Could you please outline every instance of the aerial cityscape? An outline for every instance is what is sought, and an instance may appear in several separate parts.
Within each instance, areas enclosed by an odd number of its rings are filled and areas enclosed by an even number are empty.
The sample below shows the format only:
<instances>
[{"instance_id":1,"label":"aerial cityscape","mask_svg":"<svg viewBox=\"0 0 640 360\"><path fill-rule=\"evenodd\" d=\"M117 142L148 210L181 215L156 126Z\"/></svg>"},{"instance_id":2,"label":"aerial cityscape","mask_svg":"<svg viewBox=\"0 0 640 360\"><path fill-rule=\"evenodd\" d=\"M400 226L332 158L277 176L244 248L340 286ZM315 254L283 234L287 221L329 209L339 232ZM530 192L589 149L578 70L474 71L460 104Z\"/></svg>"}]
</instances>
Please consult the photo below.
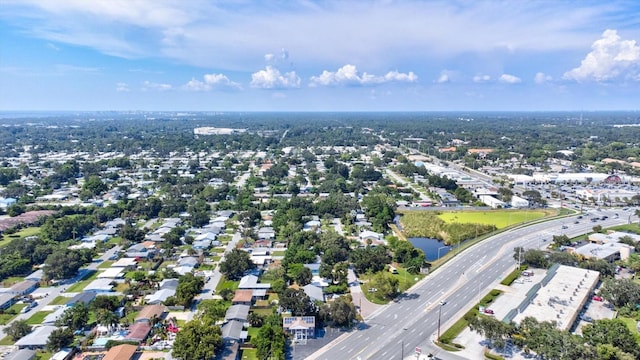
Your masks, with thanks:
<instances>
[{"instance_id":1,"label":"aerial cityscape","mask_svg":"<svg viewBox=\"0 0 640 360\"><path fill-rule=\"evenodd\" d=\"M640 360L640 46L639 5L628 1L449 1L298 1L284 2L220 1L4 0L0 10L0 360L151 360L155 359L294 360L565 359Z\"/></svg>"}]
</instances>

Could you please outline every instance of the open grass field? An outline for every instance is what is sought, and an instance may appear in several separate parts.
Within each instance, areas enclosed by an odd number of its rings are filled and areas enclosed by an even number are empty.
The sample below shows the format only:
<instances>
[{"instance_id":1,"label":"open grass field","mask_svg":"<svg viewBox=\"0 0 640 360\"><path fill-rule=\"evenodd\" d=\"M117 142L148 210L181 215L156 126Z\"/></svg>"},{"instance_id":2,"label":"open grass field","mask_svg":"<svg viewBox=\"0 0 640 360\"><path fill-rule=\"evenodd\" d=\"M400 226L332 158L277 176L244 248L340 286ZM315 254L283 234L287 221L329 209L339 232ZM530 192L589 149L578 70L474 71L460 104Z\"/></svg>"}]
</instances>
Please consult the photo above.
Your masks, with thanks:
<instances>
[{"instance_id":1,"label":"open grass field","mask_svg":"<svg viewBox=\"0 0 640 360\"><path fill-rule=\"evenodd\" d=\"M551 214L551 211L539 210L494 210L478 211L474 210L472 211L459 211L443 212L437 215L438 217L448 223L473 223L490 225L494 225L499 229L523 222L539 219Z\"/></svg>"},{"instance_id":2,"label":"open grass field","mask_svg":"<svg viewBox=\"0 0 640 360\"><path fill-rule=\"evenodd\" d=\"M0 241L0 247L6 246L11 240L20 238L23 239L26 237L30 236L39 235L40 231L40 227L28 227L23 229L22 229L13 234L5 235L7 234L1 236Z\"/></svg>"}]
</instances>

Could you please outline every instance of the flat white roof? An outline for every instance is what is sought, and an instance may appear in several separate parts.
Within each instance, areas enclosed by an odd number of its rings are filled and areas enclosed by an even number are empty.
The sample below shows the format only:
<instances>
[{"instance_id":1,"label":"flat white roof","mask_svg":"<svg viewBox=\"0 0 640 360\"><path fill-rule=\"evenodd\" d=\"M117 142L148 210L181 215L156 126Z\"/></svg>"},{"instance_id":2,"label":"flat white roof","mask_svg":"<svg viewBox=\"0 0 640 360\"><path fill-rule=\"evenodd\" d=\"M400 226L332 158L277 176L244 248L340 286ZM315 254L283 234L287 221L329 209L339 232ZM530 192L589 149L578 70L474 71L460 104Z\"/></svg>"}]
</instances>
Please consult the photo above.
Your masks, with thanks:
<instances>
[{"instance_id":1,"label":"flat white roof","mask_svg":"<svg viewBox=\"0 0 640 360\"><path fill-rule=\"evenodd\" d=\"M97 276L98 279L112 279L119 278L123 276L123 268L117 267L111 267L99 273Z\"/></svg>"},{"instance_id":2,"label":"flat white roof","mask_svg":"<svg viewBox=\"0 0 640 360\"><path fill-rule=\"evenodd\" d=\"M517 324L526 317L530 316L536 318L539 322L548 321L556 321L558 329L567 330L572 326L580 310L584 305L589 297L591 292L595 287L599 278L599 272L595 271L560 265L551 279L544 286L544 280L541 287L532 301L524 310L515 316L514 320Z\"/></svg>"}]
</instances>

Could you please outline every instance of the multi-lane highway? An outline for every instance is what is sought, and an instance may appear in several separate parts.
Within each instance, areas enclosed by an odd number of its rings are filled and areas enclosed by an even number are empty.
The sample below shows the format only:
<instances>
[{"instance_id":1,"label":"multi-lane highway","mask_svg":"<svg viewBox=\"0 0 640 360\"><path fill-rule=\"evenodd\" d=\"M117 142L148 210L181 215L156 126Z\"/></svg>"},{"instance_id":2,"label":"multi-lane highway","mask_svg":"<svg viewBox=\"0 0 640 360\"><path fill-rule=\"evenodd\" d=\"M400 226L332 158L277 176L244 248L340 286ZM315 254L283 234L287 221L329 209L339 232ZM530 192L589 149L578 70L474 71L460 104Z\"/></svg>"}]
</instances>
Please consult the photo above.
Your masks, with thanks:
<instances>
[{"instance_id":1,"label":"multi-lane highway","mask_svg":"<svg viewBox=\"0 0 640 360\"><path fill-rule=\"evenodd\" d=\"M441 351L432 344L438 330L438 320L440 316L442 331L460 317L505 275L514 268L513 248L517 246L528 248L543 247L550 243L553 235L566 234L571 237L591 231L594 225L610 226L627 223L632 211L625 212L614 210L597 212L592 215L587 215L575 225L576 217L554 220L506 231L471 247L458 255L411 288L402 299L392 303L382 309L365 323L359 330L343 335L324 348L313 354L309 359L374 359L387 360L408 357L415 359L415 348L420 347L423 353L437 353L438 357L445 359L462 359L455 355ZM590 217L608 215L608 220L591 223Z\"/></svg>"}]
</instances>

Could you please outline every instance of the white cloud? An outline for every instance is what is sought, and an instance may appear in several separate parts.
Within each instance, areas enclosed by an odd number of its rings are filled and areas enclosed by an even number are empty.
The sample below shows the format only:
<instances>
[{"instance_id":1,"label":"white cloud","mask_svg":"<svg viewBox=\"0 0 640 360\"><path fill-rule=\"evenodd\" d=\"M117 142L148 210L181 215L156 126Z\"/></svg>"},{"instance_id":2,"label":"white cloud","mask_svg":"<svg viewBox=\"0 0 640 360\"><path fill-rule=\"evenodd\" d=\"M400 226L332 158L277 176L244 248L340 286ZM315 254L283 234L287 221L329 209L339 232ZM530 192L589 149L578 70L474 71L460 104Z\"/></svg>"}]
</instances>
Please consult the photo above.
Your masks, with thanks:
<instances>
[{"instance_id":1,"label":"white cloud","mask_svg":"<svg viewBox=\"0 0 640 360\"><path fill-rule=\"evenodd\" d=\"M310 87L321 86L357 85L376 85L394 82L415 82L419 79L413 72L405 73L398 72L397 70L389 72L383 76L378 76L366 73L367 72L360 74L355 65L347 64L340 68L336 71L332 72L325 70L318 76L312 76L310 79Z\"/></svg>"},{"instance_id":2,"label":"white cloud","mask_svg":"<svg viewBox=\"0 0 640 360\"><path fill-rule=\"evenodd\" d=\"M256 88L269 89L275 89L298 88L300 87L301 79L296 75L295 71L287 72L282 75L277 68L268 65L265 69L256 72L252 74L251 86Z\"/></svg>"},{"instance_id":3,"label":"white cloud","mask_svg":"<svg viewBox=\"0 0 640 360\"><path fill-rule=\"evenodd\" d=\"M457 72L445 69L440 72L440 74L436 80L434 80L435 83L439 83L440 84L453 82L459 76Z\"/></svg>"},{"instance_id":4,"label":"white cloud","mask_svg":"<svg viewBox=\"0 0 640 360\"><path fill-rule=\"evenodd\" d=\"M197 91L226 90L239 90L243 88L236 82L229 80L229 78L222 74L205 74L202 81L193 78L188 82L181 87L186 90Z\"/></svg>"},{"instance_id":5,"label":"white cloud","mask_svg":"<svg viewBox=\"0 0 640 360\"><path fill-rule=\"evenodd\" d=\"M270 62L274 60L275 59L275 55L271 53L268 53L264 55L264 57L265 61Z\"/></svg>"},{"instance_id":6,"label":"white cloud","mask_svg":"<svg viewBox=\"0 0 640 360\"><path fill-rule=\"evenodd\" d=\"M592 50L582 61L580 66L571 70L566 72L563 76L564 79L573 80L580 82L587 81L594 81L599 82L608 81L617 78L631 78L636 80L640 80L640 48L635 40L622 40L615 30L608 29L603 33L601 38L595 41L591 46Z\"/></svg>"},{"instance_id":7,"label":"white cloud","mask_svg":"<svg viewBox=\"0 0 640 360\"><path fill-rule=\"evenodd\" d=\"M510 74L503 74L498 78L499 82L509 84L514 84L521 83L522 80L518 77Z\"/></svg>"},{"instance_id":8,"label":"white cloud","mask_svg":"<svg viewBox=\"0 0 640 360\"><path fill-rule=\"evenodd\" d=\"M47 48L51 49L55 51L60 51L60 48L55 45L56 44L50 43L48 43L46 44Z\"/></svg>"},{"instance_id":9,"label":"white cloud","mask_svg":"<svg viewBox=\"0 0 640 360\"><path fill-rule=\"evenodd\" d=\"M119 92L130 92L130 88L127 83L121 82L116 84L116 91Z\"/></svg>"},{"instance_id":10,"label":"white cloud","mask_svg":"<svg viewBox=\"0 0 640 360\"><path fill-rule=\"evenodd\" d=\"M242 89L241 84L231 81L228 77L223 74L205 74L202 81L193 78L183 86L183 89L193 91L200 91L223 90L238 90Z\"/></svg>"},{"instance_id":11,"label":"white cloud","mask_svg":"<svg viewBox=\"0 0 640 360\"><path fill-rule=\"evenodd\" d=\"M542 72L537 72L534 77L534 82L537 84L541 84L552 81L554 79L549 75L547 75Z\"/></svg>"},{"instance_id":12,"label":"white cloud","mask_svg":"<svg viewBox=\"0 0 640 360\"><path fill-rule=\"evenodd\" d=\"M578 49L590 40L588 30L595 24L609 24L619 20L620 8L625 5L606 2L552 2L518 1L505 4L499 1L464 2L463 6L455 2L413 1L325 1L243 2L239 7L236 1L224 2L200 0L183 1L161 0L95 0L91 1L3 0L2 18L33 36L60 44L71 44L88 47L107 54L130 58L146 57L171 59L181 63L211 68L245 70L254 68L256 59L264 55L264 50L286 45L300 63L311 64L344 63L367 60L373 62L376 67L389 66L409 57L420 58L478 53L485 54L489 51L540 51ZM323 34L310 42L308 34Z\"/></svg>"},{"instance_id":13,"label":"white cloud","mask_svg":"<svg viewBox=\"0 0 640 360\"><path fill-rule=\"evenodd\" d=\"M161 91L161 92L170 90L172 89L172 85L168 84L149 82L151 81L144 81L142 85L142 91L152 90Z\"/></svg>"},{"instance_id":14,"label":"white cloud","mask_svg":"<svg viewBox=\"0 0 640 360\"><path fill-rule=\"evenodd\" d=\"M491 78L489 75L483 74L478 74L473 77L473 82L480 83L487 82L491 80Z\"/></svg>"}]
</instances>

